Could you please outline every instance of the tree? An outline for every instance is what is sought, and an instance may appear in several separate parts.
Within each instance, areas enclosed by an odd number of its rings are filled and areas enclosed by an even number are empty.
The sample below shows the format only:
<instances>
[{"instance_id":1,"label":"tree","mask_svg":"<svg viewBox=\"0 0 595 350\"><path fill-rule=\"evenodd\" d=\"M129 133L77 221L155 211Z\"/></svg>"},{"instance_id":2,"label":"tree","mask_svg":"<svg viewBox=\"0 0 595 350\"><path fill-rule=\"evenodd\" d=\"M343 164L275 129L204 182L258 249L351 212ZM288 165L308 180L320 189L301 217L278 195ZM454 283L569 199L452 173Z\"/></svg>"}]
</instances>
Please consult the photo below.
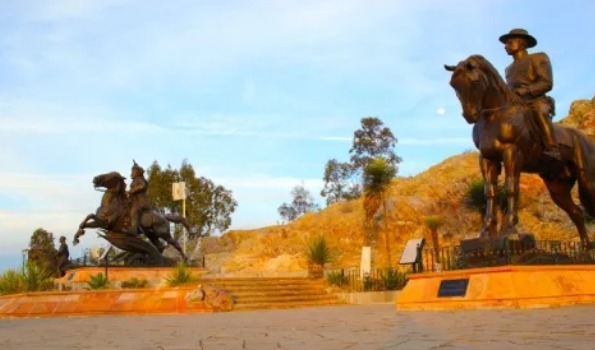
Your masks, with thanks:
<instances>
[{"instance_id":1,"label":"tree","mask_svg":"<svg viewBox=\"0 0 595 350\"><path fill-rule=\"evenodd\" d=\"M358 198L361 194L361 186L358 184L351 181L354 173L354 169L350 162L341 163L334 159L330 159L326 165L323 179L324 183L324 186L320 193L322 197L326 197L326 202L327 206L333 203L337 202L350 200Z\"/></svg>"},{"instance_id":2,"label":"tree","mask_svg":"<svg viewBox=\"0 0 595 350\"><path fill-rule=\"evenodd\" d=\"M187 194L186 203L186 219L190 228L189 237L209 236L211 233L225 231L231 224L231 215L237 206L237 201L233 198L232 191L220 185L214 184L212 180L204 177L197 177L192 165L184 160L179 169L174 169L169 165L164 171L155 160L148 171L148 177L149 185L148 194L155 208L163 213L176 212L181 213L181 202L174 202L172 196L172 183L182 181L186 183Z\"/></svg>"},{"instance_id":3,"label":"tree","mask_svg":"<svg viewBox=\"0 0 595 350\"><path fill-rule=\"evenodd\" d=\"M380 157L384 158L395 170L395 175L398 170L397 164L401 162L401 158L396 155L394 148L398 141L389 128L384 126L383 122L378 117L367 117L361 119L361 129L355 130L352 147L349 152L351 156L350 160L352 165L355 169L362 169L375 158Z\"/></svg>"},{"instance_id":4,"label":"tree","mask_svg":"<svg viewBox=\"0 0 595 350\"><path fill-rule=\"evenodd\" d=\"M318 205L315 203L313 198L310 192L302 185L298 185L292 189L291 194L293 199L291 203L283 203L278 209L278 213L284 220L288 221L292 221L306 213L315 211L319 209Z\"/></svg>"},{"instance_id":5,"label":"tree","mask_svg":"<svg viewBox=\"0 0 595 350\"><path fill-rule=\"evenodd\" d=\"M383 157L376 157L365 166L363 179L364 199L363 203L365 216L364 233L365 240L364 245L368 245L378 237L378 225L374 222L374 218L378 210L382 208L383 217L386 217L386 202L385 197L390 184L396 173L396 168ZM391 263L388 231L385 226L385 237L388 263ZM384 223L388 224L385 218Z\"/></svg>"},{"instance_id":6,"label":"tree","mask_svg":"<svg viewBox=\"0 0 595 350\"><path fill-rule=\"evenodd\" d=\"M54 245L54 237L52 233L42 228L37 228L32 234L30 238L28 260L33 263L41 267L49 268L53 265L57 251Z\"/></svg>"},{"instance_id":7,"label":"tree","mask_svg":"<svg viewBox=\"0 0 595 350\"><path fill-rule=\"evenodd\" d=\"M323 179L324 183L324 187L320 195L326 198L327 205L340 201L356 199L360 197L362 193L361 187L357 185L367 164L377 157L385 159L395 170L395 175L398 170L397 164L401 162L401 158L396 155L394 148L397 144L397 140L390 129L384 126L383 122L379 118L373 117L361 118L361 128L355 131L352 146L349 152L351 154L349 162L342 163L333 158L326 163Z\"/></svg>"}]
</instances>

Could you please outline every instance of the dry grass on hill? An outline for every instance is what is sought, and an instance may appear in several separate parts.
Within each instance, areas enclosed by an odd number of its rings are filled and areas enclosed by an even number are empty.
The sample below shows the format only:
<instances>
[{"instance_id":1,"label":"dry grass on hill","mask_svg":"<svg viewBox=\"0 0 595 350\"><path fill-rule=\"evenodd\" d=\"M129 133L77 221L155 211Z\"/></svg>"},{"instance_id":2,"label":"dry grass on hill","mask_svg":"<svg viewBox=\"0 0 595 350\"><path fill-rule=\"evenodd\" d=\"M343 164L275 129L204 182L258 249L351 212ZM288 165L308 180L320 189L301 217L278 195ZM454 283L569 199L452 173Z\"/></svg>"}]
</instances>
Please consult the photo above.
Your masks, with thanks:
<instances>
[{"instance_id":1,"label":"dry grass on hill","mask_svg":"<svg viewBox=\"0 0 595 350\"><path fill-rule=\"evenodd\" d=\"M470 184L480 177L476 152L468 152L451 157L413 177L399 177L392 181L387 199L387 214L379 219L380 233L373 255L375 267L386 266L389 258L395 266L406 240L418 237L429 237L430 232L425 223L425 218L430 215L439 215L444 221L438 231L442 245L456 244L461 238L476 237L481 227L481 214L466 205L466 197ZM205 246L205 253L225 253L225 258L220 262L223 269L229 272L287 272L305 270L307 265L302 253L305 242L310 236L323 234L337 253L337 259L328 267L358 267L363 239L363 218L362 199L353 201L335 204L319 212L308 214L288 224L246 231L231 231L219 238L210 238L212 248ZM533 233L539 239L578 239L574 227L566 215L552 203L547 192L540 179L534 175L523 174L521 180L520 230ZM583 128L588 135L595 135L595 97L592 101L582 100L573 103L570 114L561 124ZM391 249L387 257L386 234ZM220 248L227 245L227 249Z\"/></svg>"}]
</instances>

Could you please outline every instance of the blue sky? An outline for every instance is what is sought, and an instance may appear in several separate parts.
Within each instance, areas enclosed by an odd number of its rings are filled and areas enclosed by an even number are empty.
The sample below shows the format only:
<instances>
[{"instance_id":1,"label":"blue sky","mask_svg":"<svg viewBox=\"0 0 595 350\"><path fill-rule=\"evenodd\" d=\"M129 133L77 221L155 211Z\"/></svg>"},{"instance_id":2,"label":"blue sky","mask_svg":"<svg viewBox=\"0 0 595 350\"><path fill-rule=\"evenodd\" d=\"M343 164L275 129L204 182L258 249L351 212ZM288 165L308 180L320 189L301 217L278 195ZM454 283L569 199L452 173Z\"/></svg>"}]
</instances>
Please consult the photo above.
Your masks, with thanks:
<instances>
[{"instance_id":1,"label":"blue sky","mask_svg":"<svg viewBox=\"0 0 595 350\"><path fill-rule=\"evenodd\" d=\"M572 100L593 97L595 76L592 66L595 55L595 1L509 1L445 0L441 1L355 0L170 1L110 0L0 0L0 270L16 265L33 229L42 227L71 240L79 222L98 206L101 194L92 190L92 176L114 170L128 174L133 158L146 167L154 160L177 167L186 158L199 173L232 190L239 203L231 228L254 228L278 222L277 206L290 199L290 188L301 183L315 195L319 194L324 165L328 159L347 160L353 133L362 117L378 116L400 140L395 151L403 158L399 175L413 175L450 156L472 148L470 128L462 118L460 108L442 65L455 63L472 54L483 54L502 72L510 60L497 38L514 27L524 27L539 39L536 49L548 53L553 63L555 87L551 95L556 98L559 118L565 116ZM103 243L90 231L70 254L78 257L83 249Z\"/></svg>"}]
</instances>

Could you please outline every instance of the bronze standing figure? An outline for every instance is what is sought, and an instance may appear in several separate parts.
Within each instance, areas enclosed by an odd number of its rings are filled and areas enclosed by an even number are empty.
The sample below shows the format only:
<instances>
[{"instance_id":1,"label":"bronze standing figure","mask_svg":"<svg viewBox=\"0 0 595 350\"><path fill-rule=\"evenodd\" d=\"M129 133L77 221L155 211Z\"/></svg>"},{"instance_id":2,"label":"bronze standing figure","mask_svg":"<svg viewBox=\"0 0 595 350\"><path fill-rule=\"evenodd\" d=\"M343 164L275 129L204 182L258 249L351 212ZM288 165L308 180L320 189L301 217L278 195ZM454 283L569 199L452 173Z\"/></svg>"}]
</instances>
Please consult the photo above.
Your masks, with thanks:
<instances>
[{"instance_id":1,"label":"bronze standing figure","mask_svg":"<svg viewBox=\"0 0 595 350\"><path fill-rule=\"evenodd\" d=\"M480 237L490 236L513 235L517 233L516 226L518 222L519 181L521 172L536 173L542 178L555 204L567 213L575 225L584 246L590 246L582 209L572 200L571 191L577 181L580 202L589 214L595 215L595 145L580 130L554 125L552 131L560 145L561 161L552 163L544 153L544 145L540 139L540 128L527 101L515 94L504 81L492 64L480 55L473 55L454 66L444 66L447 70L453 72L449 83L454 89L461 104L464 117L468 123L473 124L473 142L480 152L479 161L481 170L485 183L485 193L488 201ZM505 190L507 197L507 210L499 234L497 230L496 192L498 179L503 166L505 175Z\"/></svg>"},{"instance_id":2,"label":"bronze standing figure","mask_svg":"<svg viewBox=\"0 0 595 350\"><path fill-rule=\"evenodd\" d=\"M553 80L552 67L548 55L542 52L528 54L527 49L537 46L537 40L524 29L514 29L498 38L505 46L506 53L513 57L513 61L506 69L506 82L513 92L521 98L533 111L544 145L544 155L559 162L561 158L559 148L553 130L552 119L555 114L555 106L553 98L545 94L553 89Z\"/></svg>"},{"instance_id":3,"label":"bronze standing figure","mask_svg":"<svg viewBox=\"0 0 595 350\"><path fill-rule=\"evenodd\" d=\"M57 271L59 276L63 276L67 266L69 265L69 251L65 236L61 236L59 239L60 245L58 250L56 254L56 265Z\"/></svg>"}]
</instances>

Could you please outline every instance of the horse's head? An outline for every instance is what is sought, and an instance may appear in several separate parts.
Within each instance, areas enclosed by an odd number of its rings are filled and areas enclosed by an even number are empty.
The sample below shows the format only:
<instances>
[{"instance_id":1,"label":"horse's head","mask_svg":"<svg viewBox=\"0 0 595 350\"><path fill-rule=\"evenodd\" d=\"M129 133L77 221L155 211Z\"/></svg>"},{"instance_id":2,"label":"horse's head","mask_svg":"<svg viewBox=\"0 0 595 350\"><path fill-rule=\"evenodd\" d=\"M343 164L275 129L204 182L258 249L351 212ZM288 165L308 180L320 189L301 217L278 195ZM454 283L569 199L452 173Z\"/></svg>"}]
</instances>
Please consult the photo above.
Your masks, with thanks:
<instances>
[{"instance_id":1,"label":"horse's head","mask_svg":"<svg viewBox=\"0 0 595 350\"><path fill-rule=\"evenodd\" d=\"M494 67L483 57L479 55L473 55L454 66L445 65L445 70L453 72L449 83L455 91L463 109L463 116L468 123L472 124L478 121L481 116L482 110L494 107L487 105L488 97L492 97L494 92L507 94L508 89L500 76Z\"/></svg>"},{"instance_id":2,"label":"horse's head","mask_svg":"<svg viewBox=\"0 0 595 350\"><path fill-rule=\"evenodd\" d=\"M120 191L125 190L125 186L124 179L119 173L114 171L115 172L111 172L95 176L93 179L93 184L95 188L104 188L108 190L116 189L116 191Z\"/></svg>"}]
</instances>

